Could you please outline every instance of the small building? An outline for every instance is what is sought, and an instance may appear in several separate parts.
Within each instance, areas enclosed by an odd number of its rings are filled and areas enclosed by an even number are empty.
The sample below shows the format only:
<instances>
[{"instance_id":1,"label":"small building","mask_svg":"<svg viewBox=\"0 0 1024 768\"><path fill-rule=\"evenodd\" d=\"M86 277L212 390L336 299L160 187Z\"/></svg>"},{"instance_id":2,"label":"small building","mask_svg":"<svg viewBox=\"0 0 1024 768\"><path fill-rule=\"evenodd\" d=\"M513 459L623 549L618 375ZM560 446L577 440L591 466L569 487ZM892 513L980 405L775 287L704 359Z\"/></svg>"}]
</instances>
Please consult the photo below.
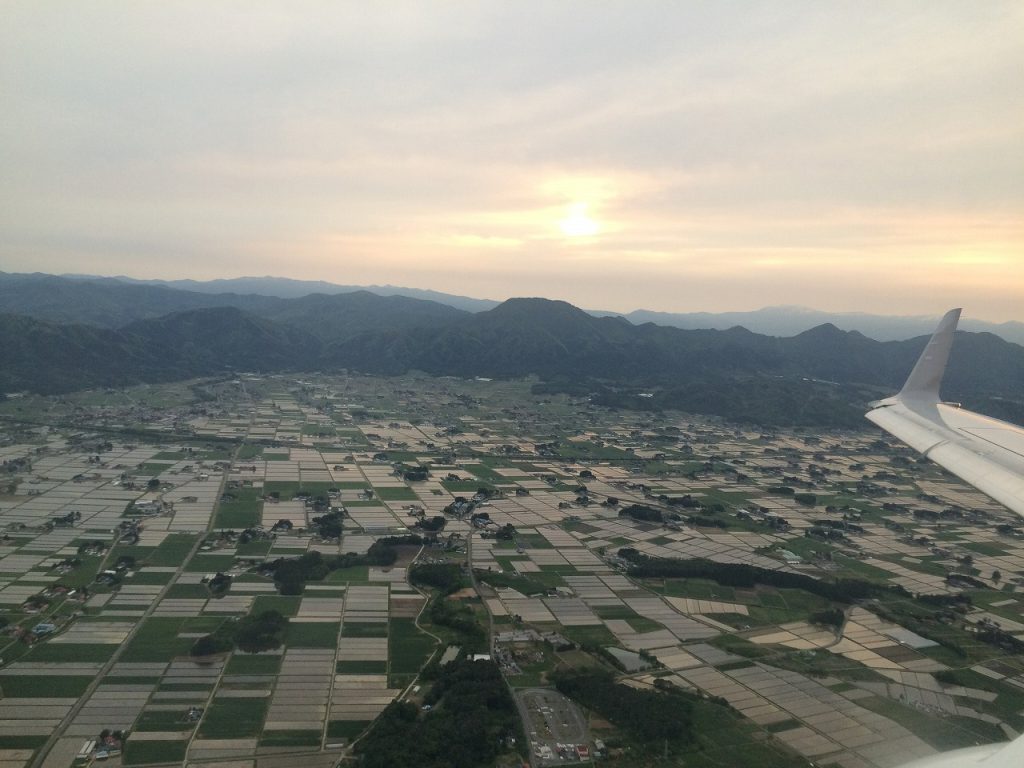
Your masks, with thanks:
<instances>
[{"instance_id":1,"label":"small building","mask_svg":"<svg viewBox=\"0 0 1024 768\"><path fill-rule=\"evenodd\" d=\"M800 564L802 562L802 558L798 555L788 550L783 549L778 552L783 558L787 564L792 565Z\"/></svg>"}]
</instances>

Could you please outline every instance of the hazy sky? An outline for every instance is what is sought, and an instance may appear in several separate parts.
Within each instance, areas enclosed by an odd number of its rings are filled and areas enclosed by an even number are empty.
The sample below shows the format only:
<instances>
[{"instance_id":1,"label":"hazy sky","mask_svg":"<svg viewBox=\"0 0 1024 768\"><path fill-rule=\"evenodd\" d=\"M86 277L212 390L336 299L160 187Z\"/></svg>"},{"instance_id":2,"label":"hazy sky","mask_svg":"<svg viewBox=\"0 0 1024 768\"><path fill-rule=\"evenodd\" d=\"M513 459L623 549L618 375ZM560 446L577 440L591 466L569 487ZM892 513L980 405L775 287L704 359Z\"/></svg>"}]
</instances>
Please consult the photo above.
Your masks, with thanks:
<instances>
[{"instance_id":1,"label":"hazy sky","mask_svg":"<svg viewBox=\"0 0 1024 768\"><path fill-rule=\"evenodd\" d=\"M599 309L728 310L783 304L901 314L934 313L962 304L973 318L1024 320L1024 3L1018 2L667 2L457 2L403 3L51 2L0 2L0 269L198 279L265 274L357 284L389 283L499 299L540 294Z\"/></svg>"}]
</instances>

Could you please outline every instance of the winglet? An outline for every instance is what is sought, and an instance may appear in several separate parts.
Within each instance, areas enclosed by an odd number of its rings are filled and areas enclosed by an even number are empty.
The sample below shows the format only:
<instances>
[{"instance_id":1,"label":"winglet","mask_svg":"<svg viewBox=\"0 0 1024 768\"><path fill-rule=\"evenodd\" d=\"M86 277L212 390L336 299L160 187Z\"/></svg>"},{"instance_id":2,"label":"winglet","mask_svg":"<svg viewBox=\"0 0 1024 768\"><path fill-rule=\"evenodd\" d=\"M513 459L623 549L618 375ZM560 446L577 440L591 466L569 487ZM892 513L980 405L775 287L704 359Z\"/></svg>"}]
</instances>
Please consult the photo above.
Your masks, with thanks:
<instances>
[{"instance_id":1,"label":"winglet","mask_svg":"<svg viewBox=\"0 0 1024 768\"><path fill-rule=\"evenodd\" d=\"M898 396L900 400L926 401L935 403L939 402L939 390L948 360L950 351L961 310L957 308L946 313L926 346Z\"/></svg>"}]
</instances>

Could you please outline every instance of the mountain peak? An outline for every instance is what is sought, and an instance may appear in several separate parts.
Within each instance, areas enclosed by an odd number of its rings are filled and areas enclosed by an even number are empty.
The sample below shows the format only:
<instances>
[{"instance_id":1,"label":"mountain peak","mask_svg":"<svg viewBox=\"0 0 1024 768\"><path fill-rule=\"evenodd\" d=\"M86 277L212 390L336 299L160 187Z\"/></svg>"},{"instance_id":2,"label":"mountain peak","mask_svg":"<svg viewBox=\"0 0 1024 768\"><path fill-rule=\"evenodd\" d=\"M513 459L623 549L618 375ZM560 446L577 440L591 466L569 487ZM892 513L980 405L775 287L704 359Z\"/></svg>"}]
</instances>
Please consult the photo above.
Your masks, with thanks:
<instances>
[{"instance_id":1,"label":"mountain peak","mask_svg":"<svg viewBox=\"0 0 1024 768\"><path fill-rule=\"evenodd\" d=\"M512 322L553 329L558 328L565 330L571 327L580 328L591 328L599 319L593 317L581 309L565 301L535 297L510 298L496 307L479 315L485 322Z\"/></svg>"},{"instance_id":2,"label":"mountain peak","mask_svg":"<svg viewBox=\"0 0 1024 768\"><path fill-rule=\"evenodd\" d=\"M816 337L820 338L841 337L846 336L847 332L840 329L834 323L827 322L813 327L797 335L800 338L812 338Z\"/></svg>"},{"instance_id":3,"label":"mountain peak","mask_svg":"<svg viewBox=\"0 0 1024 768\"><path fill-rule=\"evenodd\" d=\"M490 311L517 311L521 309L535 309L547 307L552 308L558 308L587 314L582 310L563 300L551 299L540 297L514 297L506 300Z\"/></svg>"}]
</instances>

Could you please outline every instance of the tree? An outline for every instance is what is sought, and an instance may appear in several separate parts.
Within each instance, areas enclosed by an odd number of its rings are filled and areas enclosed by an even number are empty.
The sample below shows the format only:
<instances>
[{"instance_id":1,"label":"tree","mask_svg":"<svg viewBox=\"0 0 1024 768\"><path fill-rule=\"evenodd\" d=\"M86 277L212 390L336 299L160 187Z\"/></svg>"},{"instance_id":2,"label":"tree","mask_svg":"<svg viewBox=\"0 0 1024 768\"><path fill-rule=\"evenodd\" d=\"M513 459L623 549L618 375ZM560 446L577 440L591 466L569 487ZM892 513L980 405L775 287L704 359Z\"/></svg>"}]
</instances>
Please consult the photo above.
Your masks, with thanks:
<instances>
[{"instance_id":1,"label":"tree","mask_svg":"<svg viewBox=\"0 0 1024 768\"><path fill-rule=\"evenodd\" d=\"M660 510L644 505L633 504L619 511L619 517L630 517L637 520L652 522L663 522L663 515Z\"/></svg>"},{"instance_id":2,"label":"tree","mask_svg":"<svg viewBox=\"0 0 1024 768\"><path fill-rule=\"evenodd\" d=\"M196 640L189 652L190 656L197 657L211 656L219 653L223 653L231 650L232 644L230 640L224 637L219 637L215 635L205 635Z\"/></svg>"},{"instance_id":3,"label":"tree","mask_svg":"<svg viewBox=\"0 0 1024 768\"><path fill-rule=\"evenodd\" d=\"M229 589L231 582L231 577L223 573L219 572L208 582L208 587L213 594L218 595L225 593Z\"/></svg>"},{"instance_id":4,"label":"tree","mask_svg":"<svg viewBox=\"0 0 1024 768\"><path fill-rule=\"evenodd\" d=\"M149 480L147 484L147 488L151 491L159 489L161 484L159 479L154 477Z\"/></svg>"},{"instance_id":5,"label":"tree","mask_svg":"<svg viewBox=\"0 0 1024 768\"><path fill-rule=\"evenodd\" d=\"M318 531L321 537L329 539L338 538L342 535L343 529L343 520L345 513L340 510L336 512L331 512L325 515L313 517L311 521Z\"/></svg>"},{"instance_id":6,"label":"tree","mask_svg":"<svg viewBox=\"0 0 1024 768\"><path fill-rule=\"evenodd\" d=\"M279 648L281 644L281 636L289 621L277 611L266 611L257 616L247 616L238 622L235 643L240 650L252 653Z\"/></svg>"},{"instance_id":7,"label":"tree","mask_svg":"<svg viewBox=\"0 0 1024 768\"><path fill-rule=\"evenodd\" d=\"M999 582L1001 579L1001 572L998 570L994 570L992 574L992 581L995 582Z\"/></svg>"}]
</instances>

